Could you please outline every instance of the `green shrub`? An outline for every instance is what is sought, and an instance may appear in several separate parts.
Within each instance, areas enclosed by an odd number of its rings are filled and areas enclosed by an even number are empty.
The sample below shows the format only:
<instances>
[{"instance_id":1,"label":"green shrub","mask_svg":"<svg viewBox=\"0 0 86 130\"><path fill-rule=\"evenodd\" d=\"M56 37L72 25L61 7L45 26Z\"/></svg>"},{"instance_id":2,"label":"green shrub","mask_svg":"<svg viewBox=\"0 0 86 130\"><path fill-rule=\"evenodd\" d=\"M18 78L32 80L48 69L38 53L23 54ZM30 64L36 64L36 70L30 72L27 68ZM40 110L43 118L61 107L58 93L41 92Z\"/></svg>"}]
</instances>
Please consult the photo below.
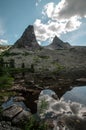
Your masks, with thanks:
<instances>
[{"instance_id":1,"label":"green shrub","mask_svg":"<svg viewBox=\"0 0 86 130\"><path fill-rule=\"evenodd\" d=\"M40 103L39 108L40 108L40 112L43 113L48 106L48 103L45 98L43 98Z\"/></svg>"},{"instance_id":2,"label":"green shrub","mask_svg":"<svg viewBox=\"0 0 86 130\"><path fill-rule=\"evenodd\" d=\"M40 122L36 121L36 119L32 116L29 120L25 126L25 129L23 130L47 130L47 126L44 122Z\"/></svg>"},{"instance_id":3,"label":"green shrub","mask_svg":"<svg viewBox=\"0 0 86 130\"><path fill-rule=\"evenodd\" d=\"M14 79L8 75L4 75L0 77L0 89L5 89L12 86Z\"/></svg>"},{"instance_id":4,"label":"green shrub","mask_svg":"<svg viewBox=\"0 0 86 130\"><path fill-rule=\"evenodd\" d=\"M9 52L9 50L7 50L3 52L2 55L3 56L7 56L7 57L11 56L15 56L21 54L21 53Z\"/></svg>"}]
</instances>

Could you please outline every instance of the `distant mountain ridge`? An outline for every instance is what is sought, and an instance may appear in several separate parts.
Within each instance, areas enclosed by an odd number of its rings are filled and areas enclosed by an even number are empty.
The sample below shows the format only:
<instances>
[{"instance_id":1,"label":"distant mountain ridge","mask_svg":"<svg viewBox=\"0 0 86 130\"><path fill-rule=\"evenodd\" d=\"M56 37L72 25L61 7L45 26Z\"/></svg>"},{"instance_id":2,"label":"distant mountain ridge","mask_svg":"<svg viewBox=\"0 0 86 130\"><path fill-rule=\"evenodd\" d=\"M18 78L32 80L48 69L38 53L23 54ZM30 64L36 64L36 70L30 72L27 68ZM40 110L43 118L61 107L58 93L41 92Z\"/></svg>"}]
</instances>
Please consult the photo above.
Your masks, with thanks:
<instances>
[{"instance_id":1,"label":"distant mountain ridge","mask_svg":"<svg viewBox=\"0 0 86 130\"><path fill-rule=\"evenodd\" d=\"M12 48L24 48L28 50L32 50L31 51L40 49L41 47L38 43L36 39L36 38L33 25L29 25L25 30L20 39L16 41L16 42L13 46ZM56 36L55 36L52 43L50 45L43 47L46 49L54 50L61 49L69 49L71 47L69 43L66 43L61 40Z\"/></svg>"}]
</instances>

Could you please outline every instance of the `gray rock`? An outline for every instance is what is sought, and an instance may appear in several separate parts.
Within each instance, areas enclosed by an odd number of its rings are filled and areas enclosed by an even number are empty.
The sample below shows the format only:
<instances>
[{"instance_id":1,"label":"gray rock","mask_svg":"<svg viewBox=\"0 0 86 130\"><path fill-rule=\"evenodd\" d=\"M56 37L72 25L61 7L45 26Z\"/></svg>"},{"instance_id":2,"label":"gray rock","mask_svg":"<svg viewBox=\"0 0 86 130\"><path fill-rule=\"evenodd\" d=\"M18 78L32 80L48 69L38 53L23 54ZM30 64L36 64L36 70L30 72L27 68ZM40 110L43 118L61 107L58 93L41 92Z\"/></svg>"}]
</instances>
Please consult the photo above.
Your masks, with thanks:
<instances>
[{"instance_id":1,"label":"gray rock","mask_svg":"<svg viewBox=\"0 0 86 130\"><path fill-rule=\"evenodd\" d=\"M17 125L21 126L24 125L21 123L24 123L30 118L31 114L28 108L26 110L26 106L24 110L23 106L21 106L17 104L12 104L14 105L10 106L4 110L3 111L2 115L3 119L3 120L7 121L11 121L13 125L17 126L15 125L19 126Z\"/></svg>"},{"instance_id":2,"label":"gray rock","mask_svg":"<svg viewBox=\"0 0 86 130\"><path fill-rule=\"evenodd\" d=\"M31 25L27 27L24 32L20 39L16 41L16 42L12 48L26 48L28 50L32 50L30 51L40 49L40 47L38 43L37 42L36 37L34 31L34 27Z\"/></svg>"},{"instance_id":3,"label":"gray rock","mask_svg":"<svg viewBox=\"0 0 86 130\"><path fill-rule=\"evenodd\" d=\"M44 48L46 48L52 50L63 49L67 49L71 48L71 45L70 44L66 42L66 43L61 40L56 36L55 36L52 43L49 45Z\"/></svg>"},{"instance_id":4,"label":"gray rock","mask_svg":"<svg viewBox=\"0 0 86 130\"><path fill-rule=\"evenodd\" d=\"M20 96L16 96L13 100L14 102L18 102L26 100L23 98L25 97Z\"/></svg>"},{"instance_id":5,"label":"gray rock","mask_svg":"<svg viewBox=\"0 0 86 130\"><path fill-rule=\"evenodd\" d=\"M22 130L19 128L11 125L11 122L7 121L1 121L0 124L0 130Z\"/></svg>"},{"instance_id":6,"label":"gray rock","mask_svg":"<svg viewBox=\"0 0 86 130\"><path fill-rule=\"evenodd\" d=\"M23 111L13 118L12 123L16 125L21 124L23 121L23 123L27 121L30 117L31 115L32 114L28 111L23 110Z\"/></svg>"},{"instance_id":7,"label":"gray rock","mask_svg":"<svg viewBox=\"0 0 86 130\"><path fill-rule=\"evenodd\" d=\"M19 114L19 113L23 111L22 107L18 106L14 104L14 105L4 110L2 115L4 115L2 116L8 120L12 120L12 118Z\"/></svg>"}]
</instances>

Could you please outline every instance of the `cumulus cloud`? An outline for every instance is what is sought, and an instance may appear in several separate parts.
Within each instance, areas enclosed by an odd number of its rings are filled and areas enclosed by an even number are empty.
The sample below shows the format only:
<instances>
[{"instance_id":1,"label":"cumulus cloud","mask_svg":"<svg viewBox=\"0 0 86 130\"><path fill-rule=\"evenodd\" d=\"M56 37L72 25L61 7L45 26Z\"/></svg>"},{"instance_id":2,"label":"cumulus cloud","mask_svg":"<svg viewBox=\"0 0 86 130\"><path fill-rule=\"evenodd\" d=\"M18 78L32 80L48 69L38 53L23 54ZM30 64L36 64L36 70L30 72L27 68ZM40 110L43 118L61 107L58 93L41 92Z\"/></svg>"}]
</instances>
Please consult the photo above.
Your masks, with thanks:
<instances>
[{"instance_id":1,"label":"cumulus cloud","mask_svg":"<svg viewBox=\"0 0 86 130\"><path fill-rule=\"evenodd\" d=\"M44 15L46 15L47 13L48 18L51 18L54 12L54 4L55 3L51 2L45 5L43 10L42 13Z\"/></svg>"},{"instance_id":2,"label":"cumulus cloud","mask_svg":"<svg viewBox=\"0 0 86 130\"><path fill-rule=\"evenodd\" d=\"M46 23L41 23L43 22L39 19L36 20L34 24L35 33L37 38L38 42L42 42L43 40L43 42L47 40L49 40L50 43L55 36L56 35L59 37L61 34L69 32L75 30L80 26L81 22L77 21L77 19L75 18L73 18L71 19L66 22L61 22L53 21L51 20Z\"/></svg>"},{"instance_id":3,"label":"cumulus cloud","mask_svg":"<svg viewBox=\"0 0 86 130\"><path fill-rule=\"evenodd\" d=\"M0 39L0 45L4 45L8 43L8 41L3 39Z\"/></svg>"},{"instance_id":4,"label":"cumulus cloud","mask_svg":"<svg viewBox=\"0 0 86 130\"><path fill-rule=\"evenodd\" d=\"M86 0L62 0L63 3L61 3L62 5L58 12L59 14L58 13L59 18L69 18L73 16L84 17L86 16Z\"/></svg>"},{"instance_id":5,"label":"cumulus cloud","mask_svg":"<svg viewBox=\"0 0 86 130\"><path fill-rule=\"evenodd\" d=\"M64 19L62 20L66 19L64 20L69 19L72 17L77 16L77 18L86 17L86 0L75 0L77 1L73 0L61 0L61 2L59 2L56 6L55 3L52 2L45 5L43 10L43 14L47 15L49 17L54 20L56 20L61 19L59 20ZM51 9L50 8L52 4L52 12L50 11Z\"/></svg>"},{"instance_id":6,"label":"cumulus cloud","mask_svg":"<svg viewBox=\"0 0 86 130\"><path fill-rule=\"evenodd\" d=\"M55 35L60 36L61 33L63 32L66 25L67 24L60 23L59 25L58 21L56 24L56 22L48 21L48 23L47 24L43 24L41 20L39 19L37 19L34 24L35 33L38 41L39 41L39 42L48 40L51 41Z\"/></svg>"},{"instance_id":7,"label":"cumulus cloud","mask_svg":"<svg viewBox=\"0 0 86 130\"><path fill-rule=\"evenodd\" d=\"M55 35L60 36L62 34L73 31L79 28L81 24L81 21L80 20L84 17L86 17L86 0L62 0L57 4L56 4L53 2L47 3L43 8L42 14L46 20L48 22L43 22L43 19L36 19L35 23L34 21L34 25L36 36L38 41L44 41L52 39Z\"/></svg>"}]
</instances>

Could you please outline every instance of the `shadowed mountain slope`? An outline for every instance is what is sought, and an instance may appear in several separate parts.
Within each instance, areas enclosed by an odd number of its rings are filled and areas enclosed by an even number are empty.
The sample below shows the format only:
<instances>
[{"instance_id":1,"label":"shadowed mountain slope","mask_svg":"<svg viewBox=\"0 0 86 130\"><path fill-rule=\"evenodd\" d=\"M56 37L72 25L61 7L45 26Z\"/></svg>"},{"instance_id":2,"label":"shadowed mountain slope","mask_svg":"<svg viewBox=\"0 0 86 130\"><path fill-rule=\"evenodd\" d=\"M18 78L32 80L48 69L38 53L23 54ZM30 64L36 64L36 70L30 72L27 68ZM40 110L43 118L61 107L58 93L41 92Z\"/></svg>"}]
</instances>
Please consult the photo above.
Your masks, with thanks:
<instances>
[{"instance_id":1,"label":"shadowed mountain slope","mask_svg":"<svg viewBox=\"0 0 86 130\"><path fill-rule=\"evenodd\" d=\"M31 25L27 27L24 32L20 39L16 41L16 42L13 46L12 48L26 48L28 50L33 50L40 49L40 47L38 43L37 42L36 37L34 31L34 27Z\"/></svg>"},{"instance_id":2,"label":"shadowed mountain slope","mask_svg":"<svg viewBox=\"0 0 86 130\"><path fill-rule=\"evenodd\" d=\"M62 49L69 49L71 47L69 43L66 43L61 40L56 36L55 36L52 43L49 45L45 47L45 48L53 50Z\"/></svg>"}]
</instances>

